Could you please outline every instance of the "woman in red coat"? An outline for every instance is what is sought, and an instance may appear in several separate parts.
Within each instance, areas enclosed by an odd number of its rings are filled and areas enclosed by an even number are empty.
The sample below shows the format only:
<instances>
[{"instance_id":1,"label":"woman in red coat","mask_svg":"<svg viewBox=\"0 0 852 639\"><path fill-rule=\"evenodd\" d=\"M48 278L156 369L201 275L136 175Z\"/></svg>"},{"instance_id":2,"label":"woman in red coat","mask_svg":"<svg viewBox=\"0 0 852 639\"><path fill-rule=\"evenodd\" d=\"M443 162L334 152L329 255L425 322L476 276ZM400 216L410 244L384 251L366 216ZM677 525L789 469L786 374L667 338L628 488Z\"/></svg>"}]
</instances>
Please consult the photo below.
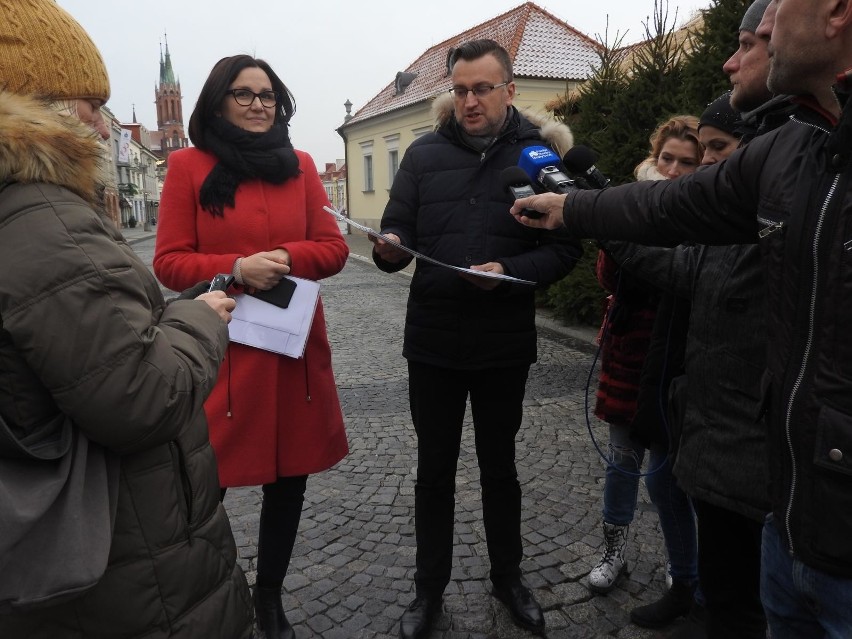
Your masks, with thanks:
<instances>
[{"instance_id":1,"label":"woman in red coat","mask_svg":"<svg viewBox=\"0 0 852 639\"><path fill-rule=\"evenodd\" d=\"M233 273L239 288L269 290L286 274L313 280L329 277L342 270L349 252L334 219L321 208L329 201L309 155L293 149L287 131L294 108L292 95L266 62L242 54L218 61L204 85L189 124L189 136L196 147L172 152L162 197L154 266L156 275L165 286L178 291L221 272ZM255 595L258 627L271 639L295 637L284 615L280 593L296 537L308 474L325 470L344 458L348 449L332 368L323 312L320 301L303 358L296 359L231 342L216 385L205 406L222 488L263 484Z\"/></svg>"}]
</instances>

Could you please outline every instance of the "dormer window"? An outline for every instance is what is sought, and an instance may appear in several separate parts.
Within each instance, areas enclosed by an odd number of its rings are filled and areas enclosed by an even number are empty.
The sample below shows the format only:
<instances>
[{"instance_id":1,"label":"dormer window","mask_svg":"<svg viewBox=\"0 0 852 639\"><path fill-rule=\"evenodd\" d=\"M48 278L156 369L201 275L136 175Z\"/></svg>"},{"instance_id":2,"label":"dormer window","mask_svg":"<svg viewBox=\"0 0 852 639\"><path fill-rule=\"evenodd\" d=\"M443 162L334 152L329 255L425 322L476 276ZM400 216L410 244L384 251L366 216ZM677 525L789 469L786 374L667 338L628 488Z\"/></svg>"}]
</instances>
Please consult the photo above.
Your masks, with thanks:
<instances>
[{"instance_id":1,"label":"dormer window","mask_svg":"<svg viewBox=\"0 0 852 639\"><path fill-rule=\"evenodd\" d=\"M445 77L451 77L452 68L451 61L455 52L455 47L451 47L447 53L445 64Z\"/></svg>"},{"instance_id":2,"label":"dormer window","mask_svg":"<svg viewBox=\"0 0 852 639\"><path fill-rule=\"evenodd\" d=\"M394 85L395 87L395 95L402 95L406 89L417 76L417 73L403 72L397 72Z\"/></svg>"}]
</instances>

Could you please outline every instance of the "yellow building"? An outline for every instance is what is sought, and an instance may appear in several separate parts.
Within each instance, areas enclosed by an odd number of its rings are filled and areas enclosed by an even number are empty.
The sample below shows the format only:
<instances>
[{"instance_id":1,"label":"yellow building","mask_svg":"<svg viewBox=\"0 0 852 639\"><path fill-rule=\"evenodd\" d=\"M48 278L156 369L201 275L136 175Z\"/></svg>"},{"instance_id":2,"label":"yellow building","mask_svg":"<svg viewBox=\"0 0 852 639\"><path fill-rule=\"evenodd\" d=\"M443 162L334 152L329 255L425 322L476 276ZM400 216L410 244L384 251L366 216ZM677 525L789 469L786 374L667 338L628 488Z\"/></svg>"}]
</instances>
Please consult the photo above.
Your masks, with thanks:
<instances>
[{"instance_id":1,"label":"yellow building","mask_svg":"<svg viewBox=\"0 0 852 639\"><path fill-rule=\"evenodd\" d=\"M450 75L447 63L448 53L454 47L469 40L489 38L501 44L513 58L514 76L517 89L514 103L517 108L543 112L547 103L573 89L588 76L599 60L600 44L531 2L527 2L482 24L473 27L427 50L377 95L347 119L337 130L344 139L347 167L348 213L352 219L377 229L388 197L389 190L404 152L415 139L433 130L434 124L430 110L433 98L450 89Z\"/></svg>"}]
</instances>

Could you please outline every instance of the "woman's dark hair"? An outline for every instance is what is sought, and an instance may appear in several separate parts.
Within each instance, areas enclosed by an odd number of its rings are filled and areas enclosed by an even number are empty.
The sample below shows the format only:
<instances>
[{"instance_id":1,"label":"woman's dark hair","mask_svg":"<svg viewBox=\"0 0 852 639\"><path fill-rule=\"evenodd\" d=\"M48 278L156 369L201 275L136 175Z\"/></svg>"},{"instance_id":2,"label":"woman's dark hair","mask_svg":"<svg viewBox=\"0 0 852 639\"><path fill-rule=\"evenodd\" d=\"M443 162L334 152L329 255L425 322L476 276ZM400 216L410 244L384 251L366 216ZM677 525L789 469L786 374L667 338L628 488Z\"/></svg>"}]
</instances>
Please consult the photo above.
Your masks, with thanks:
<instances>
[{"instance_id":1,"label":"woman's dark hair","mask_svg":"<svg viewBox=\"0 0 852 639\"><path fill-rule=\"evenodd\" d=\"M289 122L295 111L295 98L266 61L244 54L240 54L221 59L215 64L203 86L189 122L188 131L189 138L196 147L205 150L204 133L213 118L217 117L231 84L244 68L261 68L270 79L272 90L278 94L278 103L275 109L275 123L289 126Z\"/></svg>"},{"instance_id":2,"label":"woman's dark hair","mask_svg":"<svg viewBox=\"0 0 852 639\"><path fill-rule=\"evenodd\" d=\"M472 61L489 54L493 55L504 69L507 83L513 81L513 67L511 59L505 48L495 41L490 39L480 39L466 42L451 50L448 57L448 70L451 72L453 67L458 60Z\"/></svg>"}]
</instances>

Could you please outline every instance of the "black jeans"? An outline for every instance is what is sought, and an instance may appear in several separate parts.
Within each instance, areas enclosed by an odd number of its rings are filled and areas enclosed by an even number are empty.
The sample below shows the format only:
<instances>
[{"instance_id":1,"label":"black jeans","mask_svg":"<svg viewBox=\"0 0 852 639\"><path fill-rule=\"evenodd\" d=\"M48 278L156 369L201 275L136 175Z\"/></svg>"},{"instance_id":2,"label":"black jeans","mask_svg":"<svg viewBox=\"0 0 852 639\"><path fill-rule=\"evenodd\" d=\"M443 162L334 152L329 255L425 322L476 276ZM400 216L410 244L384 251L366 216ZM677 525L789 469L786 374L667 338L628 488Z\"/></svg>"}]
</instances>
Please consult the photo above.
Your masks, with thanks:
<instances>
[{"instance_id":1,"label":"black jeans","mask_svg":"<svg viewBox=\"0 0 852 639\"><path fill-rule=\"evenodd\" d=\"M698 557L700 586L706 601L708 639L736 638L741 639L764 639L766 635L766 619L760 598L760 575L762 524L730 510L693 498L692 502L697 515L698 527Z\"/></svg>"},{"instance_id":2,"label":"black jeans","mask_svg":"<svg viewBox=\"0 0 852 639\"><path fill-rule=\"evenodd\" d=\"M482 492L483 518L491 569L491 581L498 584L519 579L522 548L520 531L521 509L521 492L515 465L515 439L522 420L522 405L529 366L470 371L447 369L409 361L409 393L412 418L418 439L418 463L415 490L415 524L417 548L415 582L418 593L440 595L450 581L452 562L456 471L466 404L469 394L472 413Z\"/></svg>"}]
</instances>

